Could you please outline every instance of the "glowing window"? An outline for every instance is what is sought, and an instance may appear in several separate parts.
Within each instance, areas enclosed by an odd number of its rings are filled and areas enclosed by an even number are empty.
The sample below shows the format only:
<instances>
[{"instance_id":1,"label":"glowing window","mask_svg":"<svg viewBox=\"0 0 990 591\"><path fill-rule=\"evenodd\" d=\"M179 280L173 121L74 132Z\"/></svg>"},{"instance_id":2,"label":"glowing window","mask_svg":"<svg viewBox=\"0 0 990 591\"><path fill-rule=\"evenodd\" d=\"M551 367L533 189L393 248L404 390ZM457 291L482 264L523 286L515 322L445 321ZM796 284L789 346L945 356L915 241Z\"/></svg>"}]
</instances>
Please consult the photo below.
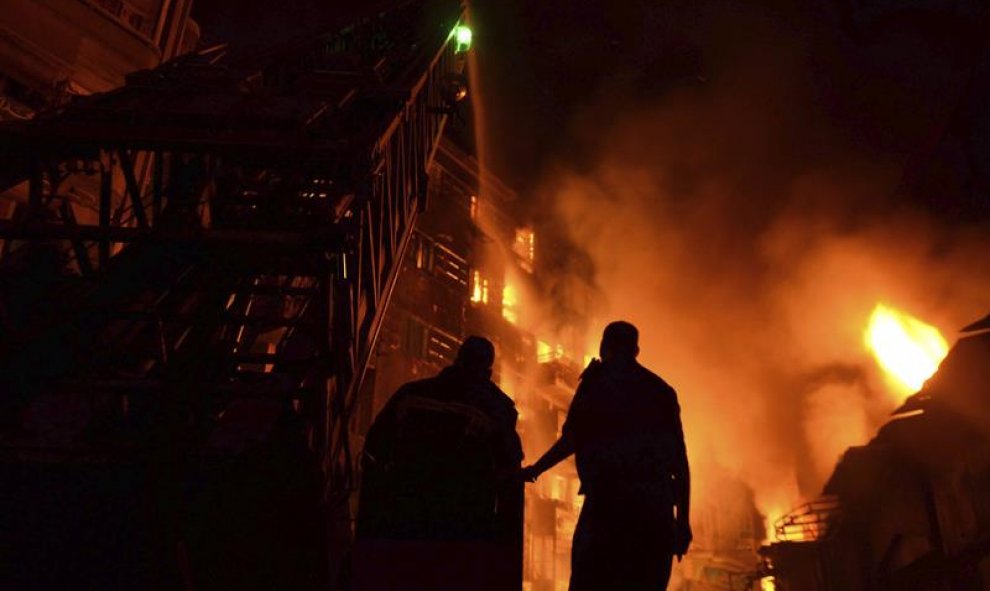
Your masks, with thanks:
<instances>
[{"instance_id":1,"label":"glowing window","mask_svg":"<svg viewBox=\"0 0 990 591\"><path fill-rule=\"evenodd\" d=\"M514 286L507 284L503 287L502 300L502 316L510 323L514 324L518 323L519 307L518 295Z\"/></svg>"},{"instance_id":2,"label":"glowing window","mask_svg":"<svg viewBox=\"0 0 990 591\"><path fill-rule=\"evenodd\" d=\"M553 349L551 345L543 341L537 341L537 354L538 362L542 363L552 361L553 359Z\"/></svg>"},{"instance_id":3,"label":"glowing window","mask_svg":"<svg viewBox=\"0 0 990 591\"><path fill-rule=\"evenodd\" d=\"M472 274L472 281L471 302L474 303L487 304L489 301L489 284L488 280L482 277L479 271L474 271Z\"/></svg>"},{"instance_id":4,"label":"glowing window","mask_svg":"<svg viewBox=\"0 0 990 591\"><path fill-rule=\"evenodd\" d=\"M535 234L531 228L520 228L516 230L513 246L513 250L521 259L521 266L528 271L532 272L535 259Z\"/></svg>"}]
</instances>

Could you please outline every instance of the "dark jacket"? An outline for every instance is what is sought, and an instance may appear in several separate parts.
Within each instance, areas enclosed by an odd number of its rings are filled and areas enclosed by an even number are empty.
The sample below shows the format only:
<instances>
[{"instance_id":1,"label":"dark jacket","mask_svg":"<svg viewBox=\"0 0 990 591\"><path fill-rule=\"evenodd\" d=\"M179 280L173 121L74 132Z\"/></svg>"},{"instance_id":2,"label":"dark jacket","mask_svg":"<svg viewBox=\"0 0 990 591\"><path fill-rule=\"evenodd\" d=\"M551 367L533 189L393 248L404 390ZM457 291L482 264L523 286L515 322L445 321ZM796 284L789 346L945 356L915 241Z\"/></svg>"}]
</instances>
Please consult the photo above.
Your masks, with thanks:
<instances>
[{"instance_id":1,"label":"dark jacket","mask_svg":"<svg viewBox=\"0 0 990 591\"><path fill-rule=\"evenodd\" d=\"M660 377L636 363L621 371L595 362L586 369L573 399L563 430L563 436L572 440L583 493L614 492L655 496L663 495L673 503L671 480L687 471L687 461L676 391Z\"/></svg>"},{"instance_id":2,"label":"dark jacket","mask_svg":"<svg viewBox=\"0 0 990 591\"><path fill-rule=\"evenodd\" d=\"M518 415L511 399L489 380L470 379L453 366L435 377L406 384L394 394L374 422L367 437L362 463L363 477L358 530L365 537L450 539L454 538L488 538L498 535L503 526L499 499L504 481L517 471L522 458L521 443L515 429Z\"/></svg>"}]
</instances>

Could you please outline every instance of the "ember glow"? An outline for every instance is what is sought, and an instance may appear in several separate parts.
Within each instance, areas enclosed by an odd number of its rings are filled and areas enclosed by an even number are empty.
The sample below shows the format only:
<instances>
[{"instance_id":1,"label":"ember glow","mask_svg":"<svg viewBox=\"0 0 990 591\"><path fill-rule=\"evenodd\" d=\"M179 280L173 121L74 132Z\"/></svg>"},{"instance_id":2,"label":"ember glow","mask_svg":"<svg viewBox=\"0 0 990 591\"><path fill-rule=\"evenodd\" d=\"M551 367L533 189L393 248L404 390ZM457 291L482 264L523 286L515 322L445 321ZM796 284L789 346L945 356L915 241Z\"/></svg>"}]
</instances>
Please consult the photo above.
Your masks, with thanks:
<instances>
[{"instance_id":1,"label":"ember glow","mask_svg":"<svg viewBox=\"0 0 990 591\"><path fill-rule=\"evenodd\" d=\"M921 389L927 379L934 374L942 360L948 353L948 343L936 328L908 314L878 303L870 318L868 327L864 335L865 344L900 393L911 394Z\"/></svg>"},{"instance_id":2,"label":"ember glow","mask_svg":"<svg viewBox=\"0 0 990 591\"><path fill-rule=\"evenodd\" d=\"M537 343L537 358L540 363L546 363L561 360L568 357L562 344L552 345L545 341L539 340Z\"/></svg>"}]
</instances>

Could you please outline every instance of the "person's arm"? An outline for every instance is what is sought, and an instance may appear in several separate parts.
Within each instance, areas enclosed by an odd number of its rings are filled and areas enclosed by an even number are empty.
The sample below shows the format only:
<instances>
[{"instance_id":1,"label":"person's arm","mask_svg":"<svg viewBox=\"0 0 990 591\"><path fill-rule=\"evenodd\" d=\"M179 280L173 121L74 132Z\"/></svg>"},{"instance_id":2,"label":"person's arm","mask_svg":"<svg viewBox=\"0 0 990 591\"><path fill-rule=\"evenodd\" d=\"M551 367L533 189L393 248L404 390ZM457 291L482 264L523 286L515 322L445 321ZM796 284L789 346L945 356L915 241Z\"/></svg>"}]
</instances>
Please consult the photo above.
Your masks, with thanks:
<instances>
[{"instance_id":1,"label":"person's arm","mask_svg":"<svg viewBox=\"0 0 990 591\"><path fill-rule=\"evenodd\" d=\"M500 480L510 479L515 480L519 472L522 461L524 457L521 440L516 429L518 414L514 406L509 405L506 411L506 419L497 434L497 440L494 444L497 450L496 465L496 472Z\"/></svg>"},{"instance_id":2,"label":"person's arm","mask_svg":"<svg viewBox=\"0 0 990 591\"><path fill-rule=\"evenodd\" d=\"M394 501L388 473L395 445L397 430L397 403L403 389L399 389L375 418L368 432L361 455L361 475L359 509L356 524L356 534L358 538L373 538L388 535L389 528L393 527L392 518L394 510Z\"/></svg>"},{"instance_id":3,"label":"person's arm","mask_svg":"<svg viewBox=\"0 0 990 591\"><path fill-rule=\"evenodd\" d=\"M366 436L365 443L361 455L362 469L366 471L373 470L383 470L391 463L398 426L397 419L397 408L400 402L407 394L407 386L403 386L393 394L373 421Z\"/></svg>"},{"instance_id":4,"label":"person's arm","mask_svg":"<svg viewBox=\"0 0 990 591\"><path fill-rule=\"evenodd\" d=\"M527 481L533 482L543 473L550 469L575 452L575 446L572 437L566 430L559 439L552 445L548 451L543 454L536 463L524 469L524 476Z\"/></svg>"},{"instance_id":5,"label":"person's arm","mask_svg":"<svg viewBox=\"0 0 990 591\"><path fill-rule=\"evenodd\" d=\"M578 437L577 432L582 429L581 424L586 413L587 399L587 393L583 381L578 387L569 409L568 414L562 429L562 436L532 465L523 469L523 478L530 482L534 481L542 474L564 460L576 451Z\"/></svg>"},{"instance_id":6,"label":"person's arm","mask_svg":"<svg viewBox=\"0 0 990 591\"><path fill-rule=\"evenodd\" d=\"M693 536L690 525L690 471L687 457L682 424L680 417L680 408L677 402L676 393L672 391L673 401L675 441L677 446L673 469L675 502L678 537L675 552L679 559L685 554L690 546Z\"/></svg>"},{"instance_id":7,"label":"person's arm","mask_svg":"<svg viewBox=\"0 0 990 591\"><path fill-rule=\"evenodd\" d=\"M496 527L503 541L517 545L521 548L523 543L524 513L525 500L523 483L519 481L520 468L523 457L521 441L516 429L518 414L512 405L510 416L512 421L507 421L502 431L500 443L500 460L496 466Z\"/></svg>"},{"instance_id":8,"label":"person's arm","mask_svg":"<svg viewBox=\"0 0 990 591\"><path fill-rule=\"evenodd\" d=\"M690 472L683 432L679 409L675 402L676 413L674 418L676 443L677 446L674 469L676 504L678 519L687 522L690 514Z\"/></svg>"}]
</instances>

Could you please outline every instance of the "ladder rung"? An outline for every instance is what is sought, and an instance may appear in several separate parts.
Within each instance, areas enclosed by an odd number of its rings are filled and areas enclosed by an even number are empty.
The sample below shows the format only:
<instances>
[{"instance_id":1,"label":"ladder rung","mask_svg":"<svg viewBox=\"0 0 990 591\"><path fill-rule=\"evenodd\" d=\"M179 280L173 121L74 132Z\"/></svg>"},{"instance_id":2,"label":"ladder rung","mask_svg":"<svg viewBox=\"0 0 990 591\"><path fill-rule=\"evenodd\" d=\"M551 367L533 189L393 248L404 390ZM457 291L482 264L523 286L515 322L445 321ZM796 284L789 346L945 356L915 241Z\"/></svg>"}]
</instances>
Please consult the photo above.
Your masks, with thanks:
<instances>
[{"instance_id":1,"label":"ladder rung","mask_svg":"<svg viewBox=\"0 0 990 591\"><path fill-rule=\"evenodd\" d=\"M316 297L320 295L320 289L313 287L290 287L263 285L254 285L237 289L236 292L240 294L274 296L301 296Z\"/></svg>"},{"instance_id":2,"label":"ladder rung","mask_svg":"<svg viewBox=\"0 0 990 591\"><path fill-rule=\"evenodd\" d=\"M307 358L289 358L277 353L243 353L233 355L232 360L239 364L260 364L285 365L303 365L314 364L320 361L320 357L315 355Z\"/></svg>"},{"instance_id":3,"label":"ladder rung","mask_svg":"<svg viewBox=\"0 0 990 591\"><path fill-rule=\"evenodd\" d=\"M229 325L240 325L249 326L272 327L307 328L315 328L319 325L313 321L294 318L272 317L235 314L226 314L224 317L224 322Z\"/></svg>"}]
</instances>

